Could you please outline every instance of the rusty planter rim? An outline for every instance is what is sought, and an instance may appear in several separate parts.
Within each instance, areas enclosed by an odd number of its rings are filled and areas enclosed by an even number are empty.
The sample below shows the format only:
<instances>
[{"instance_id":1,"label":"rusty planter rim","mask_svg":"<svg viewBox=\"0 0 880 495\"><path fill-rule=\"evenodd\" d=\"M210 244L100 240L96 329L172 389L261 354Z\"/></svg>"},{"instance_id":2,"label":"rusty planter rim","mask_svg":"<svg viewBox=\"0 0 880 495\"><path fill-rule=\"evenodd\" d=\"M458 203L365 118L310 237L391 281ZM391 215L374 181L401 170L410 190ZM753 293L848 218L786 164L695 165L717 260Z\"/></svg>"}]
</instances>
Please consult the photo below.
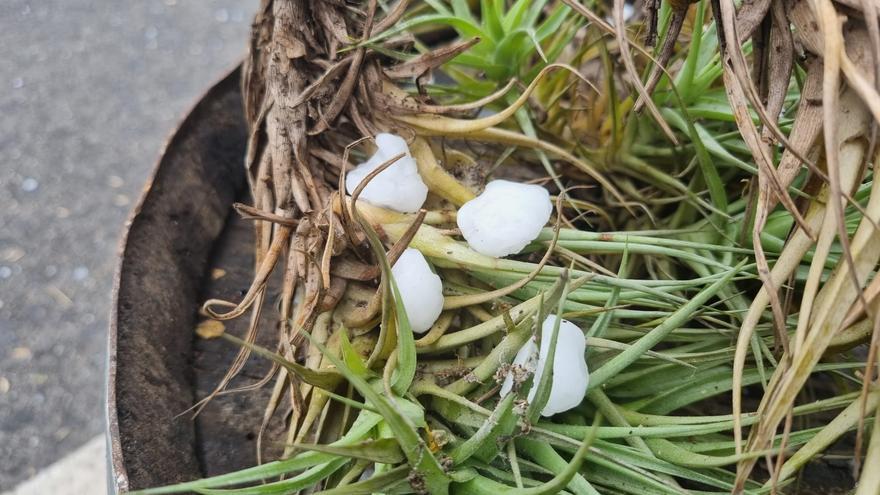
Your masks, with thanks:
<instances>
[{"instance_id":1,"label":"rusty planter rim","mask_svg":"<svg viewBox=\"0 0 880 495\"><path fill-rule=\"evenodd\" d=\"M114 494L128 492L132 483L129 471L129 459L125 458L123 445L126 432L121 425L119 410L120 400L118 387L121 368L119 358L120 329L126 324L120 320L120 306L123 302L121 288L128 278L129 255L132 249L132 232L149 219L145 218L144 211L163 194L163 178L174 159L174 154L182 152L181 148L204 126L214 125L207 108L222 98L230 98L234 93L240 103L240 65L231 70L214 84L191 106L190 110L167 140L138 200L125 223L117 250L117 266L114 274L107 346L105 393L105 427L107 447L108 492ZM243 144L246 134L243 112L240 126L245 136L241 136L242 152L230 172L231 189L240 189L244 183ZM226 204L227 211L231 201ZM193 317L196 309L192 308Z\"/></svg>"}]
</instances>

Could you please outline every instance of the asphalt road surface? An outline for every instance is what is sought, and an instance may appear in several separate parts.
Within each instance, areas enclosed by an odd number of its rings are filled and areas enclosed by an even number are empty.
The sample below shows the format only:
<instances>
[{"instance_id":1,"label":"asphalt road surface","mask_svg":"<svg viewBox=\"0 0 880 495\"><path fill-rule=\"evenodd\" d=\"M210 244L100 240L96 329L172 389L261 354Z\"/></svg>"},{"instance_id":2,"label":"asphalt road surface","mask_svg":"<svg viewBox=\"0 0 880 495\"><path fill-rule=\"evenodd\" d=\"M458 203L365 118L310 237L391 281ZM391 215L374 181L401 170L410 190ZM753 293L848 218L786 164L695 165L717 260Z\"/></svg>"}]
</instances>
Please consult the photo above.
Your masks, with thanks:
<instances>
[{"instance_id":1,"label":"asphalt road surface","mask_svg":"<svg viewBox=\"0 0 880 495\"><path fill-rule=\"evenodd\" d=\"M11 488L100 433L103 427L103 377L111 282L120 230L167 136L203 90L236 63L243 54L256 0L145 0L130 2L103 0L0 0L0 462L0 491Z\"/></svg>"}]
</instances>

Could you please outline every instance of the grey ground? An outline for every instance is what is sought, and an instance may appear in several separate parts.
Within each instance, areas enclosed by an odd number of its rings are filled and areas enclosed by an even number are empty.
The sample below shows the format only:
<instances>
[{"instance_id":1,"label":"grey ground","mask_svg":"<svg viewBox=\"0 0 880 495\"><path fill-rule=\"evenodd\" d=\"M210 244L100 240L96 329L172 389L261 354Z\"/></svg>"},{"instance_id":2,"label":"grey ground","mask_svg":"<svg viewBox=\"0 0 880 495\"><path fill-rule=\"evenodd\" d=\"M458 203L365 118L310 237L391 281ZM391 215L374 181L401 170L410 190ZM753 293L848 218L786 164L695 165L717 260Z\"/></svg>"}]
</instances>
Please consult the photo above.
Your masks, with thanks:
<instances>
[{"instance_id":1,"label":"grey ground","mask_svg":"<svg viewBox=\"0 0 880 495\"><path fill-rule=\"evenodd\" d=\"M257 0L143 0L129 3L109 0L0 0L0 461L0 492L17 484L102 432L105 337L117 242L124 221L168 134L201 92L235 63L243 53L249 25Z\"/></svg>"}]
</instances>

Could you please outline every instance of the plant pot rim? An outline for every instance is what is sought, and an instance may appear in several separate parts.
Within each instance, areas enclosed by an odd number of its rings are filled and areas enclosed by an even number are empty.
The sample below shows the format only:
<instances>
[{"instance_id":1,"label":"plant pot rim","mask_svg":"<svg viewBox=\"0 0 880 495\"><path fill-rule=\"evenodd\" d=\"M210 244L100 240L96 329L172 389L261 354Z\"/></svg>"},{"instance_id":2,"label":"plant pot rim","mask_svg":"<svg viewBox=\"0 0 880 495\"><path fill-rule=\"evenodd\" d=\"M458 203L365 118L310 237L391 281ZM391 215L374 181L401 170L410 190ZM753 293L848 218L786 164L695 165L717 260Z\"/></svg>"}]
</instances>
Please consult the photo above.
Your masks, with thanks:
<instances>
[{"instance_id":1,"label":"plant pot rim","mask_svg":"<svg viewBox=\"0 0 880 495\"><path fill-rule=\"evenodd\" d=\"M196 238L196 245L209 245L220 234L232 201L245 184L245 172L242 164L247 131L241 106L240 65L221 78L201 96L167 140L137 202L125 223L117 252L117 266L114 274L107 346L105 394L105 429L107 441L108 491L112 495L155 482L131 472L132 456L126 456L126 442L139 443L138 447L147 451L162 442L165 449L179 449L181 459L188 457L192 462L182 467L180 477L199 475L195 455L191 422L178 421L165 431L158 431L155 438L147 438L132 430L132 411L145 412L144 418L166 417L167 409L151 402L163 400L162 395L137 402L124 388L140 380L153 380L163 375L147 376L151 366L127 361L136 356L137 341L120 345L124 341L139 338L144 343L161 338L162 330L190 328L186 326L187 312L191 322L196 318L194 307L170 309L160 325L151 325L153 314L140 315L164 303L143 304L156 290L150 279L155 270L169 270L168 283L184 290L201 281L201 271L207 261L210 249L195 253L179 252L181 247L172 234L163 235L163 231L178 225L192 228L186 234ZM157 256L185 262L180 266L156 266L157 257L145 256L142 241L145 235L157 238ZM197 201L194 211L175 212L174 196L181 197L181 187L201 187L191 202ZM151 362L154 368L167 374L175 372L160 369L171 361L186 361L189 349L165 348L168 362ZM187 387L191 377L174 375L175 383L158 383L156 389ZM183 430L184 441L177 443L175 428ZM144 357L156 356L155 349L144 349ZM192 339L191 334L174 338ZM177 213L190 216L185 218L175 217ZM155 343L161 349L165 343Z\"/></svg>"}]
</instances>

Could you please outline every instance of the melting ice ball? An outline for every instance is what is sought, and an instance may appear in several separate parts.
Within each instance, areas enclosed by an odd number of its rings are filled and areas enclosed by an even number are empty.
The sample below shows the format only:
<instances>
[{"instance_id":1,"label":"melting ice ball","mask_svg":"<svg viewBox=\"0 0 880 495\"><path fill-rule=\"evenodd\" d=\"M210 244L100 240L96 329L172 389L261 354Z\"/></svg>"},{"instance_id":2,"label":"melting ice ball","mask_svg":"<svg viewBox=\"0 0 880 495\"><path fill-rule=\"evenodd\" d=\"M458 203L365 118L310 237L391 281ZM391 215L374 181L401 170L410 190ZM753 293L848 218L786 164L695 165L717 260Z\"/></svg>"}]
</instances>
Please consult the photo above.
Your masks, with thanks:
<instances>
[{"instance_id":1,"label":"melting ice ball","mask_svg":"<svg viewBox=\"0 0 880 495\"><path fill-rule=\"evenodd\" d=\"M415 162L404 139L393 134L381 133L375 137L376 153L365 162L360 164L346 175L346 190L351 195L368 174L390 159L402 153L406 154L372 179L358 197L373 205L388 208L399 212L408 213L417 212L425 202L428 190L419 173Z\"/></svg>"},{"instance_id":2,"label":"melting ice ball","mask_svg":"<svg viewBox=\"0 0 880 495\"><path fill-rule=\"evenodd\" d=\"M589 373L585 360L586 341L581 329L569 321L562 319L559 326L556 348L553 365L553 376L549 398L541 414L546 417L574 408L583 401L589 382ZM529 401L533 400L537 390L549 352L553 329L557 316L549 315L542 324L540 352L534 338L526 342L516 355L513 364L521 366L535 374L528 396ZM499 390L502 397L511 391L513 386L513 378L509 373Z\"/></svg>"},{"instance_id":3,"label":"melting ice ball","mask_svg":"<svg viewBox=\"0 0 880 495\"><path fill-rule=\"evenodd\" d=\"M457 222L459 229L471 248L482 254L495 257L501 257L520 252L529 242L536 238L549 219L553 208L548 191L543 186L519 183L503 180L495 180L488 183L484 191L474 199L464 204L458 211Z\"/></svg>"},{"instance_id":4,"label":"melting ice ball","mask_svg":"<svg viewBox=\"0 0 880 495\"><path fill-rule=\"evenodd\" d=\"M430 329L439 317L443 307L442 283L440 277L433 272L421 252L412 248L407 248L392 267L392 274L395 280L412 329L417 333L423 333Z\"/></svg>"}]
</instances>

